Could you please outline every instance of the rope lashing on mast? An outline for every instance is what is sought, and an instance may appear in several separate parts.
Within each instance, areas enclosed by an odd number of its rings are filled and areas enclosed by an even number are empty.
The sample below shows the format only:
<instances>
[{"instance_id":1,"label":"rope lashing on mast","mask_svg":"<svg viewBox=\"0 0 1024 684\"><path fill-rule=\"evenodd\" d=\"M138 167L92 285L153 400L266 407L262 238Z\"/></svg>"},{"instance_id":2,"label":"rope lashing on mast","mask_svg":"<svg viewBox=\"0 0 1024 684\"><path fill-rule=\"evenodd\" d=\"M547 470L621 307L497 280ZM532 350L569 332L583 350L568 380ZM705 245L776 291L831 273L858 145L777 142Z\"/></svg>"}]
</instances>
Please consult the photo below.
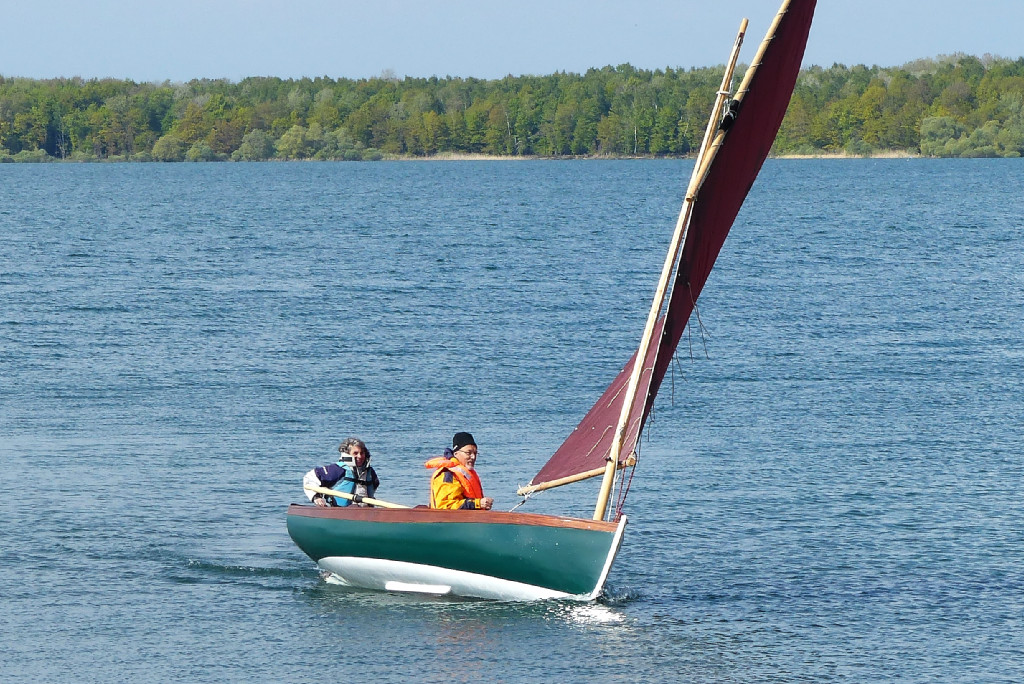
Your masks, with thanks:
<instances>
[{"instance_id":1,"label":"rope lashing on mast","mask_svg":"<svg viewBox=\"0 0 1024 684\"><path fill-rule=\"evenodd\" d=\"M635 472L637 457L636 448L634 448L619 469L622 471L617 477L611 493L611 497L615 502L613 509L616 515L620 515L626 492L623 489L625 482L625 469L630 467L631 473ZM638 443L640 439L640 435L638 435ZM632 479L632 474L630 480Z\"/></svg>"},{"instance_id":2,"label":"rope lashing on mast","mask_svg":"<svg viewBox=\"0 0 1024 684\"><path fill-rule=\"evenodd\" d=\"M723 115L718 127L722 131L727 131L733 124L738 117L742 101L737 99L729 99L726 110ZM724 93L727 95L730 93Z\"/></svg>"},{"instance_id":3,"label":"rope lashing on mast","mask_svg":"<svg viewBox=\"0 0 1024 684\"><path fill-rule=\"evenodd\" d=\"M637 444L633 451L627 459L626 463L630 469L629 478L627 482L624 468L620 477L619 488L619 494L616 500L614 520L618 520L622 513L625 501L628 494L637 465L639 461L639 451L642 439L642 434L637 437Z\"/></svg>"}]
</instances>

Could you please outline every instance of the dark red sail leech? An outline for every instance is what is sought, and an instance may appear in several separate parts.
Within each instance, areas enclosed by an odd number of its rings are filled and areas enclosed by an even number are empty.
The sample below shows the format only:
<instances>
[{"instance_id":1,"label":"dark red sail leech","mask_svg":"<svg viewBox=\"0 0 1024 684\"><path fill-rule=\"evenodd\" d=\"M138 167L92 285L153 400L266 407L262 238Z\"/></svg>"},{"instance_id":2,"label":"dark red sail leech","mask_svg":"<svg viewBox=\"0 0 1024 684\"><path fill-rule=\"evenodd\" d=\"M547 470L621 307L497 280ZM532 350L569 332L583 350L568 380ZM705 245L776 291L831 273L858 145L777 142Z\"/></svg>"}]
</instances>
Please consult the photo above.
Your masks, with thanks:
<instances>
[{"instance_id":1,"label":"dark red sail leech","mask_svg":"<svg viewBox=\"0 0 1024 684\"><path fill-rule=\"evenodd\" d=\"M642 373L636 401L632 409L620 460L624 460L633 450L694 307L734 221L774 141L795 87L815 7L815 0L791 0L782 7L734 98L740 102L739 113L731 127L715 141L719 146L696 197L667 309L653 332L658 343L650 347ZM603 467L610 451L636 352L569 437L533 479L534 485Z\"/></svg>"}]
</instances>

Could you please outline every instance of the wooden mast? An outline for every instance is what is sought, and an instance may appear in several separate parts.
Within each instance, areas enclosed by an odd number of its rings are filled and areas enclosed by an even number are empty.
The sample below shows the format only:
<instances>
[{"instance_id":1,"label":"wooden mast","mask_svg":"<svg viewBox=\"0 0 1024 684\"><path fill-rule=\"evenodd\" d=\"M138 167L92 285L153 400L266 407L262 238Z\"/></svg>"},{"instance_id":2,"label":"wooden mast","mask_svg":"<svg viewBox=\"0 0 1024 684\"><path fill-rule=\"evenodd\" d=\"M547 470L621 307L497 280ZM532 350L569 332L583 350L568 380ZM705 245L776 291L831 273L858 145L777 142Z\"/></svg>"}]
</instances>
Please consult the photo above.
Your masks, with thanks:
<instances>
[{"instance_id":1,"label":"wooden mast","mask_svg":"<svg viewBox=\"0 0 1024 684\"><path fill-rule=\"evenodd\" d=\"M625 440L643 369L651 344L655 325L664 303L669 280L678 260L679 251L684 241L695 197L708 168L704 159L721 117L722 107L729 96L733 74L748 23L745 17L741 23L710 118L694 167L683 204L674 231L631 374L612 445L603 474L603 479L593 517L596 521L604 519L623 444Z\"/></svg>"}]
</instances>

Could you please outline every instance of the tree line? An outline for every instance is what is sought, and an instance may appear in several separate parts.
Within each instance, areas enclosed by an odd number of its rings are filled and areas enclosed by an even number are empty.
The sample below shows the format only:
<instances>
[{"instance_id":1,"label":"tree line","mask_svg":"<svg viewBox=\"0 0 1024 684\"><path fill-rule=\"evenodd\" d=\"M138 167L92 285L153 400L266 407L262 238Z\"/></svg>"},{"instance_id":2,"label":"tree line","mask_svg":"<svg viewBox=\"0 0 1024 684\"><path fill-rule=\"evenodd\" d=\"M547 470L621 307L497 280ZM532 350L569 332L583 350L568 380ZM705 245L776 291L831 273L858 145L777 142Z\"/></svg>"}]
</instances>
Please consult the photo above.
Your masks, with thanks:
<instances>
[{"instance_id":1,"label":"tree line","mask_svg":"<svg viewBox=\"0 0 1024 684\"><path fill-rule=\"evenodd\" d=\"M99 160L162 161L361 160L456 153L508 156L681 156L696 151L723 72L723 67L641 70L627 64L586 71L488 80L454 77L345 79L252 77L237 82L204 79L181 83L137 83L129 80L66 78L50 79L0 78L0 161ZM1018 157L1024 154L1024 58L1015 60L959 54L919 60L896 68L836 65L803 69L772 153L778 155L906 153L940 157Z\"/></svg>"}]
</instances>

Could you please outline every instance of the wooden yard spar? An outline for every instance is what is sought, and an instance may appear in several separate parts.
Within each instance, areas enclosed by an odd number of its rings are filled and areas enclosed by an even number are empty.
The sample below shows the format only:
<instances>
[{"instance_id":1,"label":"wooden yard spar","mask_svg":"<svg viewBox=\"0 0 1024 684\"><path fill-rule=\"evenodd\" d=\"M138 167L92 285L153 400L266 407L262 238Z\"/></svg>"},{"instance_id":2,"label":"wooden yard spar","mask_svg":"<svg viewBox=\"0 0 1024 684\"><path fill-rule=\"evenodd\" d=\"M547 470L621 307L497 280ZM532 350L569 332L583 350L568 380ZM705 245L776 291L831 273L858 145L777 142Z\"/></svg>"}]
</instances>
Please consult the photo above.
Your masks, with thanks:
<instances>
[{"instance_id":1,"label":"wooden yard spar","mask_svg":"<svg viewBox=\"0 0 1024 684\"><path fill-rule=\"evenodd\" d=\"M596 520L603 520L606 515L609 497L617 470L617 466L636 399L642 371L652 340L656 324L664 304L669 282L678 261L680 249L684 241L695 197L701 181L701 170L708 168L703 162L709 143L718 127L721 120L723 106L731 94L731 84L735 67L748 23L745 17L741 23L693 169L685 198L679 214L636 357L617 426L614 440L603 474L603 479L593 517Z\"/></svg>"}]
</instances>

